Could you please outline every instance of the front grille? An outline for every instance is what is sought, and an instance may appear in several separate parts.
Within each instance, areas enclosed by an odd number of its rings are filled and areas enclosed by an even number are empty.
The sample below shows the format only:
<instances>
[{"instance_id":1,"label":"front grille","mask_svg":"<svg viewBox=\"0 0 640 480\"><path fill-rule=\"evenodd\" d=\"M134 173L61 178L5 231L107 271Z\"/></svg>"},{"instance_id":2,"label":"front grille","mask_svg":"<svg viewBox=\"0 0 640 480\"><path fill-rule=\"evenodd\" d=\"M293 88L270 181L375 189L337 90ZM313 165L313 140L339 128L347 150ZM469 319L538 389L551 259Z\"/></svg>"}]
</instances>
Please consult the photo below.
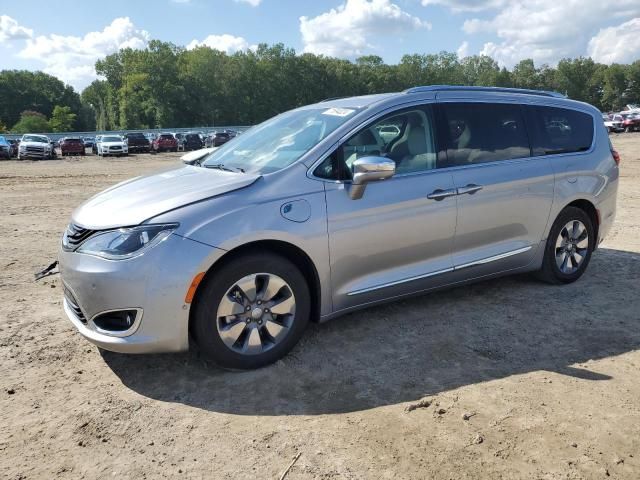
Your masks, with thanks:
<instances>
[{"instance_id":1,"label":"front grille","mask_svg":"<svg viewBox=\"0 0 640 480\"><path fill-rule=\"evenodd\" d=\"M110 146L109 149L112 150L122 150L122 147L120 146Z\"/></svg>"},{"instance_id":2,"label":"front grille","mask_svg":"<svg viewBox=\"0 0 640 480\"><path fill-rule=\"evenodd\" d=\"M68 305L71 309L73 313L83 324L87 324L87 320L84 314L78 304L75 298L69 289L65 286L63 286L63 290L65 299Z\"/></svg>"},{"instance_id":3,"label":"front grille","mask_svg":"<svg viewBox=\"0 0 640 480\"><path fill-rule=\"evenodd\" d=\"M36 153L44 153L44 147L27 146L26 149L27 152Z\"/></svg>"},{"instance_id":4,"label":"front grille","mask_svg":"<svg viewBox=\"0 0 640 480\"><path fill-rule=\"evenodd\" d=\"M63 245L66 249L73 250L90 236L95 233L95 230L86 229L72 223L67 227L63 240Z\"/></svg>"}]
</instances>

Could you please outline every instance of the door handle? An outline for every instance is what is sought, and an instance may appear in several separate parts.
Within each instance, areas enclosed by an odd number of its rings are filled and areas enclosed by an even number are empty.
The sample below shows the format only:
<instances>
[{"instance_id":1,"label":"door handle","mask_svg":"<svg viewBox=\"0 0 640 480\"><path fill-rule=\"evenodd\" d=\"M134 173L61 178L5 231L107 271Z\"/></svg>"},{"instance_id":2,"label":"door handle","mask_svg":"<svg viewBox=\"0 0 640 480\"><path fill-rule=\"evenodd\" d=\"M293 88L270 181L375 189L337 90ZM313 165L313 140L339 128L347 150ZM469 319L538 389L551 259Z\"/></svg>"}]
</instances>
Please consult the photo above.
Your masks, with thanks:
<instances>
[{"instance_id":1,"label":"door handle","mask_svg":"<svg viewBox=\"0 0 640 480\"><path fill-rule=\"evenodd\" d=\"M468 194L472 195L478 191L482 190L483 187L479 185L473 184L468 184L467 186L461 187L457 189L458 195Z\"/></svg>"},{"instance_id":2,"label":"door handle","mask_svg":"<svg viewBox=\"0 0 640 480\"><path fill-rule=\"evenodd\" d=\"M433 200L440 201L448 197L457 195L458 194L456 189L450 188L452 189L437 189L427 195L427 198Z\"/></svg>"}]
</instances>

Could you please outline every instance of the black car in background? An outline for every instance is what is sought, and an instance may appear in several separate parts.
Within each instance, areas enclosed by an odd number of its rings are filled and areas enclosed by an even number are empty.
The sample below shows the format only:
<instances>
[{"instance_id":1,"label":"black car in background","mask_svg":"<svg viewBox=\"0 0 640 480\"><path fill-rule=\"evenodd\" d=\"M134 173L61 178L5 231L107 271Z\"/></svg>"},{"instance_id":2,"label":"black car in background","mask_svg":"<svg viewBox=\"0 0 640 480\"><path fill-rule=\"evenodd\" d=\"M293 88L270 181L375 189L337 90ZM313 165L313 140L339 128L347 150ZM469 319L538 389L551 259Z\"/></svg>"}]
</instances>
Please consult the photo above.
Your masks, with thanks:
<instances>
[{"instance_id":1,"label":"black car in background","mask_svg":"<svg viewBox=\"0 0 640 480\"><path fill-rule=\"evenodd\" d=\"M126 133L124 136L128 144L128 148L129 152L142 152L149 153L151 150L151 144L146 136L142 132Z\"/></svg>"},{"instance_id":2,"label":"black car in background","mask_svg":"<svg viewBox=\"0 0 640 480\"><path fill-rule=\"evenodd\" d=\"M19 141L17 140L10 140L12 139L6 141L9 143L9 150L10 158L12 158L17 157L18 153Z\"/></svg>"},{"instance_id":3,"label":"black car in background","mask_svg":"<svg viewBox=\"0 0 640 480\"><path fill-rule=\"evenodd\" d=\"M224 131L214 132L209 135L206 139L205 144L207 148L220 146L231 140L231 136L228 132Z\"/></svg>"},{"instance_id":4,"label":"black car in background","mask_svg":"<svg viewBox=\"0 0 640 480\"><path fill-rule=\"evenodd\" d=\"M184 144L184 151L197 150L204 148L204 143L198 134L194 133L189 133L185 135L183 140Z\"/></svg>"},{"instance_id":5,"label":"black car in background","mask_svg":"<svg viewBox=\"0 0 640 480\"><path fill-rule=\"evenodd\" d=\"M92 151L95 144L95 138L93 137L83 137L82 140L84 144L85 148L92 148Z\"/></svg>"}]
</instances>

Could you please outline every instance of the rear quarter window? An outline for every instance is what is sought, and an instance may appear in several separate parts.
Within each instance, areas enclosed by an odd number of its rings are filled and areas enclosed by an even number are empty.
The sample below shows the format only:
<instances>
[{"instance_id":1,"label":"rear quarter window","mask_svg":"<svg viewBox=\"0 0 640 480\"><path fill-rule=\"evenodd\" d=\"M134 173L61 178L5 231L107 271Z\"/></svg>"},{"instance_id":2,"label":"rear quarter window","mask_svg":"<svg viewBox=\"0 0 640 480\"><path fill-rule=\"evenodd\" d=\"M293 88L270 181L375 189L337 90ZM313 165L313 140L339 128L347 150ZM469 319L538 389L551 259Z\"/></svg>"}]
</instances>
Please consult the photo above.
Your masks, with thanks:
<instances>
[{"instance_id":1,"label":"rear quarter window","mask_svg":"<svg viewBox=\"0 0 640 480\"><path fill-rule=\"evenodd\" d=\"M558 107L534 106L527 106L527 118L532 146L532 154L536 156L565 153L574 153L589 150L593 141L594 129L594 124L592 116L584 112Z\"/></svg>"}]
</instances>

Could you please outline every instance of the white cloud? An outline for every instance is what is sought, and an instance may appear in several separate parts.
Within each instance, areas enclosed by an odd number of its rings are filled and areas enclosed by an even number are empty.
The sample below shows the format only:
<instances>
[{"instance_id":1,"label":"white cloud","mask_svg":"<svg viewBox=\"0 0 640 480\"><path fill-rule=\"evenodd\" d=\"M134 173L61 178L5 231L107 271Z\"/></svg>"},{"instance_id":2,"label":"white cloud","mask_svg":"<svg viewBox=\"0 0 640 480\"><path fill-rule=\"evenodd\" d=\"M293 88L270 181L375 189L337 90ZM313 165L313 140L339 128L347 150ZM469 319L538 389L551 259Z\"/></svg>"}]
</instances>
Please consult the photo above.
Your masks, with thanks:
<instances>
[{"instance_id":1,"label":"white cloud","mask_svg":"<svg viewBox=\"0 0 640 480\"><path fill-rule=\"evenodd\" d=\"M457 54L458 58L462 59L463 58L469 56L469 45L468 41L463 41L462 43L457 50Z\"/></svg>"},{"instance_id":2,"label":"white cloud","mask_svg":"<svg viewBox=\"0 0 640 480\"><path fill-rule=\"evenodd\" d=\"M169 0L173 3L180 4L190 4L191 2L191 0Z\"/></svg>"},{"instance_id":3,"label":"white cloud","mask_svg":"<svg viewBox=\"0 0 640 480\"><path fill-rule=\"evenodd\" d=\"M375 49L375 46L370 43L371 39L383 42L388 38L395 35L400 35L409 30L415 30L423 28L432 28L429 23L404 11L390 0L348 0L337 8L313 18L300 17L300 26L305 52L332 56L349 57L360 55L367 49Z\"/></svg>"},{"instance_id":4,"label":"white cloud","mask_svg":"<svg viewBox=\"0 0 640 480\"><path fill-rule=\"evenodd\" d=\"M529 0L525 2L506 2L493 18L487 20L472 18L464 22L463 29L468 34L482 32L496 35L498 40L486 43L480 53L491 56L503 65L511 66L524 58L531 58L538 62L554 64L563 57L574 57L586 54L590 40L602 26L604 21L615 19L625 19L640 16L640 2L636 0L618 0L614 7L603 1L565 0ZM472 4L468 0L436 0L455 8L463 4ZM477 3L488 6L492 0L488 0ZM639 43L636 36L634 44Z\"/></svg>"},{"instance_id":5,"label":"white cloud","mask_svg":"<svg viewBox=\"0 0 640 480\"><path fill-rule=\"evenodd\" d=\"M27 39L33 37L33 30L22 26L13 18L6 15L0 15L0 43L20 39Z\"/></svg>"},{"instance_id":6,"label":"white cloud","mask_svg":"<svg viewBox=\"0 0 640 480\"><path fill-rule=\"evenodd\" d=\"M258 47L255 45L250 45L246 39L242 37L238 37L227 34L220 35L209 35L203 41L193 40L185 47L188 49L193 49L199 46L205 46L230 54L240 51L249 50L254 50Z\"/></svg>"},{"instance_id":7,"label":"white cloud","mask_svg":"<svg viewBox=\"0 0 640 480\"><path fill-rule=\"evenodd\" d=\"M588 48L588 53L595 61L607 64L616 63L629 63L640 58L640 18L636 18L616 26L602 29L590 40Z\"/></svg>"},{"instance_id":8,"label":"white cloud","mask_svg":"<svg viewBox=\"0 0 640 480\"><path fill-rule=\"evenodd\" d=\"M248 4L253 7L257 7L258 6L261 4L262 0L233 0L237 3L244 3Z\"/></svg>"},{"instance_id":9,"label":"white cloud","mask_svg":"<svg viewBox=\"0 0 640 480\"><path fill-rule=\"evenodd\" d=\"M498 8L506 4L509 0L421 0L422 6L438 5L448 7L455 12L472 11L480 11L490 9Z\"/></svg>"},{"instance_id":10,"label":"white cloud","mask_svg":"<svg viewBox=\"0 0 640 480\"><path fill-rule=\"evenodd\" d=\"M20 57L41 61L44 65L44 71L56 76L77 88L83 88L98 76L95 72L94 65L97 60L122 48L145 48L149 40L149 35L146 31L137 29L127 16L115 19L101 31L90 32L82 37L57 35L39 36L28 40L24 49L18 53Z\"/></svg>"}]
</instances>

